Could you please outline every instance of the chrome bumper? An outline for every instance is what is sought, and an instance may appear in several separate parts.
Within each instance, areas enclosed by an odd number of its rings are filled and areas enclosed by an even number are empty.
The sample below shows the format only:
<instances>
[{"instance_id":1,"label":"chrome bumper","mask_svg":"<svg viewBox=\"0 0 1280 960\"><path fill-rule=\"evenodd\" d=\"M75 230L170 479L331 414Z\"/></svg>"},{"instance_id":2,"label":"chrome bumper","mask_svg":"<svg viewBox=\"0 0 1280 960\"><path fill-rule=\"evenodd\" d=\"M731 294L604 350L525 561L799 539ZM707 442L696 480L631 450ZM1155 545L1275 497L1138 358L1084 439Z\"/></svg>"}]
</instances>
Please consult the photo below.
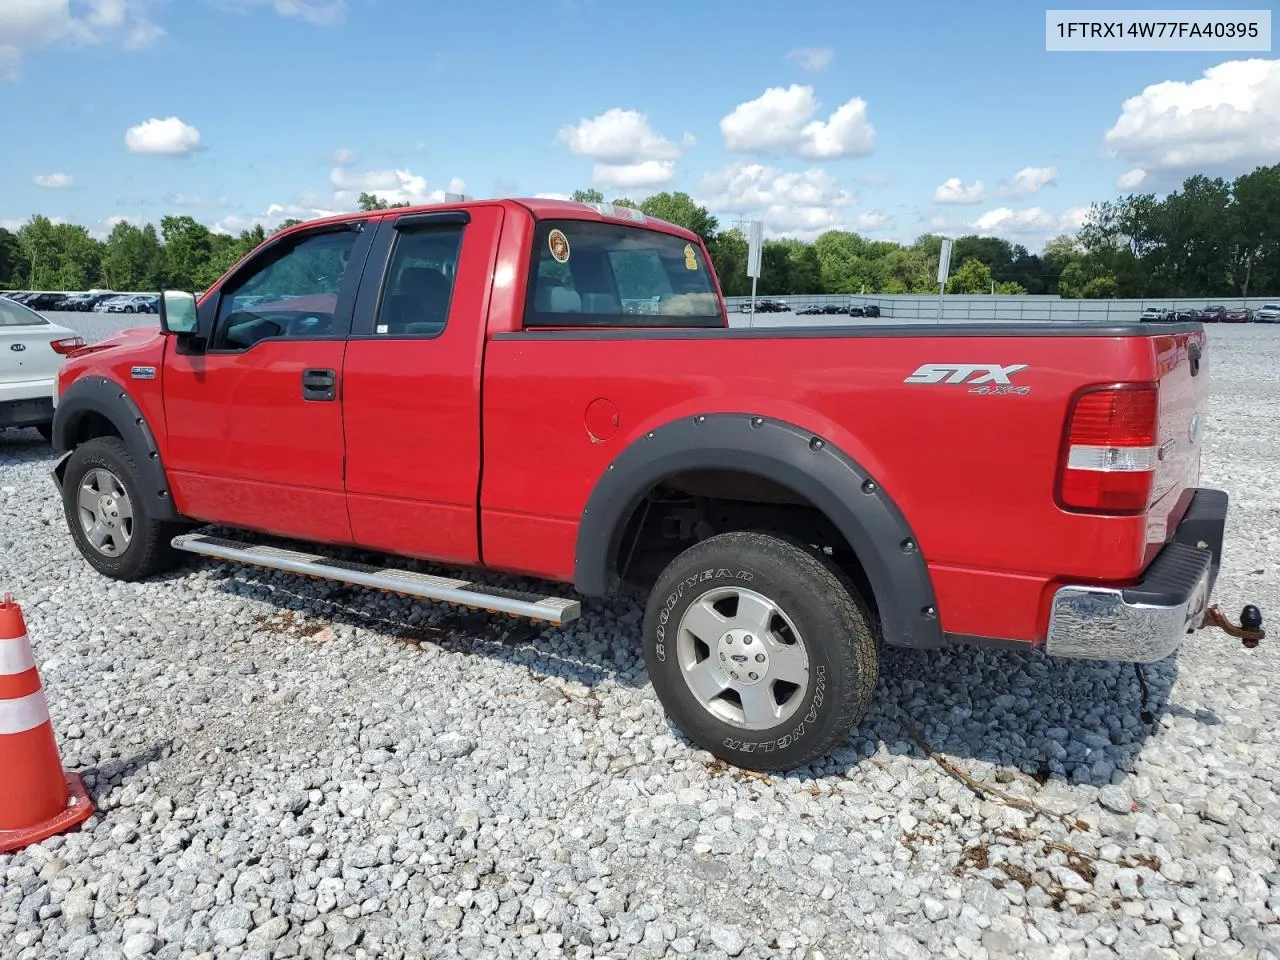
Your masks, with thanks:
<instances>
[{"instance_id":1,"label":"chrome bumper","mask_svg":"<svg viewBox=\"0 0 1280 960\"><path fill-rule=\"evenodd\" d=\"M1218 573L1227 508L1226 493L1198 489L1172 539L1151 563L1139 583L1121 587L1067 584L1059 587L1052 597L1045 649L1049 655L1070 658L1148 663L1164 659L1176 650L1185 636L1201 627Z\"/></svg>"}]
</instances>

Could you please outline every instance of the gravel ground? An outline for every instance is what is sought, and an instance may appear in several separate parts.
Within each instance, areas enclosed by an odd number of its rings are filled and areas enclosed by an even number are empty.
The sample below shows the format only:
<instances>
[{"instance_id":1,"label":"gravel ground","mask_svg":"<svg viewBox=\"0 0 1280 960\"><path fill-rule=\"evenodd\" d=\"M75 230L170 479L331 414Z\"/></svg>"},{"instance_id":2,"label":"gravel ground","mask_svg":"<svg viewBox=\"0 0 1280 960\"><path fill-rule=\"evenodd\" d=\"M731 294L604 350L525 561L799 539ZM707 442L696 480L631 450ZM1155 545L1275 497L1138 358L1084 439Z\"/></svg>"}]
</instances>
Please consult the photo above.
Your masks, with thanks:
<instances>
[{"instance_id":1,"label":"gravel ground","mask_svg":"<svg viewBox=\"0 0 1280 960\"><path fill-rule=\"evenodd\" d=\"M782 777L743 776L695 750L665 722L637 656L638 602L587 603L583 621L554 630L199 560L168 578L133 586L98 578L74 552L47 472L52 458L32 431L0 434L0 584L23 603L68 768L82 772L98 808L84 828L0 859L0 953L9 958L265 957L966 957L1280 958L1280 689L1268 644L1251 653L1220 633L1206 633L1148 672L1155 726L1144 726L1133 668L991 651L890 653L874 713L828 765ZM1211 328L1215 385L1203 481L1224 486L1235 498L1217 599L1234 615L1246 600L1280 611L1280 490L1272 476L1280 451L1280 328ZM1034 811L980 796L942 765L1036 806ZM928 757L911 734L914 725L936 753Z\"/></svg>"}]
</instances>

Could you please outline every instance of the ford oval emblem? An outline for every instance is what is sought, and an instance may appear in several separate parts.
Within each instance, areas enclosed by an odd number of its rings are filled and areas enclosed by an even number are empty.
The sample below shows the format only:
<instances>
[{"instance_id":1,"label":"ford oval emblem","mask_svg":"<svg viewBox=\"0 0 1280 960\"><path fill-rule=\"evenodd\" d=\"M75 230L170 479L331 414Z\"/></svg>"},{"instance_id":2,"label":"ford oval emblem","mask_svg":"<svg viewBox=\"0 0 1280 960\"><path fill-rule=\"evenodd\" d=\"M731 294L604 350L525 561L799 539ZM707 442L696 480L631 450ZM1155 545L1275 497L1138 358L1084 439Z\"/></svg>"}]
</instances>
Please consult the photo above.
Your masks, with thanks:
<instances>
[{"instance_id":1,"label":"ford oval emblem","mask_svg":"<svg viewBox=\"0 0 1280 960\"><path fill-rule=\"evenodd\" d=\"M1200 420L1199 414L1197 412L1191 419L1189 427L1189 438L1192 443L1194 443L1197 437Z\"/></svg>"},{"instance_id":2,"label":"ford oval emblem","mask_svg":"<svg viewBox=\"0 0 1280 960\"><path fill-rule=\"evenodd\" d=\"M21 343L15 343L11 345L10 349L15 352L23 352L26 348L25 344Z\"/></svg>"}]
</instances>

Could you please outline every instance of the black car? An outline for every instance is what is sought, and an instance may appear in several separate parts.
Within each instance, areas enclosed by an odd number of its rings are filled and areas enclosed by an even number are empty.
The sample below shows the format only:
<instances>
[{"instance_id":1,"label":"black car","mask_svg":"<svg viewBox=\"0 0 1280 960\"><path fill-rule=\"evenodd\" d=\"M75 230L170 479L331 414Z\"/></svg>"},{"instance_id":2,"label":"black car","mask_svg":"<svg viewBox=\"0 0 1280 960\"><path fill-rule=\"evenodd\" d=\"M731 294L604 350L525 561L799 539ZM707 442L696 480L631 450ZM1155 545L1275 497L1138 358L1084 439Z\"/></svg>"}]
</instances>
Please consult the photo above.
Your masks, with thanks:
<instances>
[{"instance_id":1,"label":"black car","mask_svg":"<svg viewBox=\"0 0 1280 960\"><path fill-rule=\"evenodd\" d=\"M46 311L57 310L67 298L66 294L54 293L38 293L25 299L24 305L31 309L38 311Z\"/></svg>"},{"instance_id":2,"label":"black car","mask_svg":"<svg viewBox=\"0 0 1280 960\"><path fill-rule=\"evenodd\" d=\"M1225 306L1207 306L1199 312L1198 319L1202 322L1208 323L1215 322L1223 322L1227 312Z\"/></svg>"},{"instance_id":3,"label":"black car","mask_svg":"<svg viewBox=\"0 0 1280 960\"><path fill-rule=\"evenodd\" d=\"M881 316L880 309L876 304L868 304L863 306L863 316L868 317L875 317L877 318Z\"/></svg>"}]
</instances>

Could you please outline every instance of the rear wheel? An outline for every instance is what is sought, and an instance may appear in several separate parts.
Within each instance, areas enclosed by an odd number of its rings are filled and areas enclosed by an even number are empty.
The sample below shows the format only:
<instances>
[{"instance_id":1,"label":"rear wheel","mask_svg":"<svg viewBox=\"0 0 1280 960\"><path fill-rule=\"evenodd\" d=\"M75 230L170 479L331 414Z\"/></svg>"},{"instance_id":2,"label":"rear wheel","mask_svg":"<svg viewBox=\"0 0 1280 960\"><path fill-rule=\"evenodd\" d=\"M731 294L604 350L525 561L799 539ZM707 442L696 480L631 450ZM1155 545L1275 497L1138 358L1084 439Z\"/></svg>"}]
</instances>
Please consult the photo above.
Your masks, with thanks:
<instances>
[{"instance_id":1,"label":"rear wheel","mask_svg":"<svg viewBox=\"0 0 1280 960\"><path fill-rule=\"evenodd\" d=\"M171 547L170 541L180 530L180 525L155 519L150 514L148 501L141 495L136 464L123 441L117 437L101 437L87 441L76 448L67 462L63 483L64 511L71 534L81 555L99 572L115 579L130 581L142 579L178 565L181 555Z\"/></svg>"},{"instance_id":2,"label":"rear wheel","mask_svg":"<svg viewBox=\"0 0 1280 960\"><path fill-rule=\"evenodd\" d=\"M826 561L794 543L771 535L737 532L713 536L682 553L661 574L647 605L644 630L646 664L657 695L671 719L691 740L721 759L744 768L782 770L798 767L826 754L845 740L871 705L878 671L877 643L871 617L861 599Z\"/></svg>"}]
</instances>

